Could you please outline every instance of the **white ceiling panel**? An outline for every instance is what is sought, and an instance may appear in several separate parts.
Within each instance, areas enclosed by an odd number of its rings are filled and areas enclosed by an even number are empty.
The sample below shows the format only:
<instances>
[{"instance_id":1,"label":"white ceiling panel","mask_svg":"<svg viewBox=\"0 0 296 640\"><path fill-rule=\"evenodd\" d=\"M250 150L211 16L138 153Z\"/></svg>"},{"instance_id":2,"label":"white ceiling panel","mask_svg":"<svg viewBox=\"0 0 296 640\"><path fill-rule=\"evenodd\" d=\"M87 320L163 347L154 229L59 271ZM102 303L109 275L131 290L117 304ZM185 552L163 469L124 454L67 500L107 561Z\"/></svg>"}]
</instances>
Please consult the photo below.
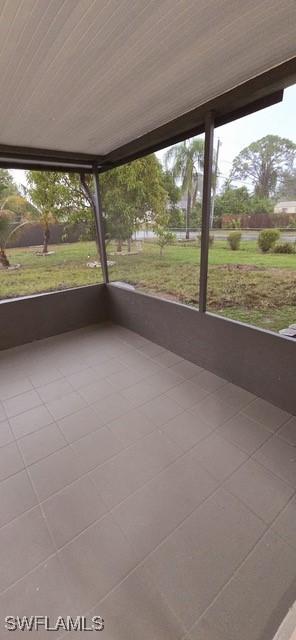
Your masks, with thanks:
<instances>
[{"instance_id":1,"label":"white ceiling panel","mask_svg":"<svg viewBox=\"0 0 296 640\"><path fill-rule=\"evenodd\" d=\"M296 0L5 0L0 0L0 144L89 153L98 155L105 154L181 115L255 76L295 56Z\"/></svg>"}]
</instances>

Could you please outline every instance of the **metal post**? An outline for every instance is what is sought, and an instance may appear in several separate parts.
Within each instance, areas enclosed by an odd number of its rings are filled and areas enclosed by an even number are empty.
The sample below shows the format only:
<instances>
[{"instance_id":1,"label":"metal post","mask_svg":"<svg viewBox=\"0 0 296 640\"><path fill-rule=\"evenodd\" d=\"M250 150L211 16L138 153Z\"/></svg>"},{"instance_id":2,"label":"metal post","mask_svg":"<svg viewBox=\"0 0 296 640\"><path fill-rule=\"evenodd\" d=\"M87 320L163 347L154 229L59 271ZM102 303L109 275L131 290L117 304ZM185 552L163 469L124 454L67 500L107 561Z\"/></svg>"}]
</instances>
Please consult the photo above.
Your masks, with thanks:
<instances>
[{"instance_id":1,"label":"metal post","mask_svg":"<svg viewBox=\"0 0 296 640\"><path fill-rule=\"evenodd\" d=\"M207 292L208 262L209 239L209 235L211 208L211 193L212 177L213 155L214 121L214 116L213 112L209 112L206 117L205 124L205 137L204 160L204 174L203 187L202 210L201 250L200 265L200 278L199 301L199 312L206 312Z\"/></svg>"},{"instance_id":2,"label":"metal post","mask_svg":"<svg viewBox=\"0 0 296 640\"><path fill-rule=\"evenodd\" d=\"M93 168L94 190L94 198L93 196L96 231L99 245L102 271L104 283L107 284L109 280L106 249L105 240L104 224L102 212L102 206L100 192L99 178L97 168L95 165Z\"/></svg>"}]
</instances>

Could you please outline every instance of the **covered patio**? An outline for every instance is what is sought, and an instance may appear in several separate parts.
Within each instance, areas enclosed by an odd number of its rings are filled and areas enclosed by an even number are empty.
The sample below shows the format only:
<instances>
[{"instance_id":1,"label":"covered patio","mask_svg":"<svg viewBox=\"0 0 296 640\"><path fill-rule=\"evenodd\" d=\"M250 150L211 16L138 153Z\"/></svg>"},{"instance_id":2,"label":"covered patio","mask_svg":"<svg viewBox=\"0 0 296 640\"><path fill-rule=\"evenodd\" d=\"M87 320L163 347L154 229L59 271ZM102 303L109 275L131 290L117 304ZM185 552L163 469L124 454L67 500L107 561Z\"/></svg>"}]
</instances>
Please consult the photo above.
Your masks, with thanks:
<instances>
[{"instance_id":1,"label":"covered patio","mask_svg":"<svg viewBox=\"0 0 296 640\"><path fill-rule=\"evenodd\" d=\"M0 67L4 80L0 100L0 168L79 173L82 189L92 203L103 283L0 301L0 637L6 637L5 616L47 616L53 626L58 617L103 616L102 637L111 640L271 640L296 598L296 459L295 340L207 313L207 280L213 170L213 142L215 127L282 101L284 89L296 81L295 37L295 2L231 2L103 2L15 0L1 6L4 33ZM200 272L198 309L141 293L124 283L109 281L100 175L104 172L200 133L205 133ZM85 637L82 632L58 628L51 637ZM45 638L45 628L35 632Z\"/></svg>"}]
</instances>

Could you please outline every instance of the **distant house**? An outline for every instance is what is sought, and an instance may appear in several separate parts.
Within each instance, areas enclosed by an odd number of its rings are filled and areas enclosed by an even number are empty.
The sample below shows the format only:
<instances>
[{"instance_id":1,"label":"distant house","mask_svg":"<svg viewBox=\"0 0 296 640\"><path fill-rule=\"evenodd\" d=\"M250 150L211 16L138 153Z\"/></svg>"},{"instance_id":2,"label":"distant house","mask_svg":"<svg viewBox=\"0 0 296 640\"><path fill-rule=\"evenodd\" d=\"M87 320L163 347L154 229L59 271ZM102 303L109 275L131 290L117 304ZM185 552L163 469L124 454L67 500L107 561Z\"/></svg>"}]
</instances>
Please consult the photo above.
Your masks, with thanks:
<instances>
[{"instance_id":1,"label":"distant house","mask_svg":"<svg viewBox=\"0 0 296 640\"><path fill-rule=\"evenodd\" d=\"M193 185L195 193L195 201L197 202L201 202L202 198L203 180L203 173L199 172L198 172L194 179L194 183ZM182 194L180 199L177 204L177 207L181 209L181 210L185 212L187 208L187 192L183 193L185 194Z\"/></svg>"},{"instance_id":2,"label":"distant house","mask_svg":"<svg viewBox=\"0 0 296 640\"><path fill-rule=\"evenodd\" d=\"M275 205L274 209L274 213L280 214L285 213L292 214L296 214L296 201L280 201Z\"/></svg>"}]
</instances>

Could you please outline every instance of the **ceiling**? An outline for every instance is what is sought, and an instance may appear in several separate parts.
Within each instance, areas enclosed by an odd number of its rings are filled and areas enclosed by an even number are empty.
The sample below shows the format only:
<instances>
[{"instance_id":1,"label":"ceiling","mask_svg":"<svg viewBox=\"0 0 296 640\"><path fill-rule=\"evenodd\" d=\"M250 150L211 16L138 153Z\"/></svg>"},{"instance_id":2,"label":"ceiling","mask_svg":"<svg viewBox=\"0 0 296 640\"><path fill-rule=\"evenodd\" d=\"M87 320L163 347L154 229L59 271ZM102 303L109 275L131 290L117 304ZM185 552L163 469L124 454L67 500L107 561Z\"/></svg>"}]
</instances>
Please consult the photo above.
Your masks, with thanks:
<instances>
[{"instance_id":1,"label":"ceiling","mask_svg":"<svg viewBox=\"0 0 296 640\"><path fill-rule=\"evenodd\" d=\"M0 144L102 155L107 154L244 82L295 56L296 0L5 0L0 0Z\"/></svg>"}]
</instances>

